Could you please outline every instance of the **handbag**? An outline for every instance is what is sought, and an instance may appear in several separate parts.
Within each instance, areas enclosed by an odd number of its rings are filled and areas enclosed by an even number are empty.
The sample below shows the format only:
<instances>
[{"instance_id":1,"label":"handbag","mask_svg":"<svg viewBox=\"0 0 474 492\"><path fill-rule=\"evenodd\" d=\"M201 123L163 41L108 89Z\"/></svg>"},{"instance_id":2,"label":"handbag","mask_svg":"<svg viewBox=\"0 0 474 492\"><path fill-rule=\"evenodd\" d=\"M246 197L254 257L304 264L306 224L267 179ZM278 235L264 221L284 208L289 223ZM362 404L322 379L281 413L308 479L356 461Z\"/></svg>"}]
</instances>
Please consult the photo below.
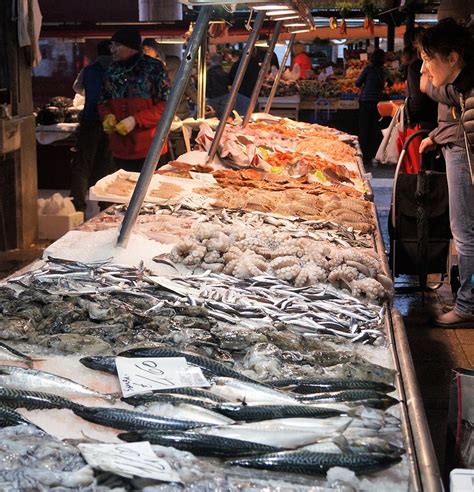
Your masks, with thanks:
<instances>
[{"instance_id":1,"label":"handbag","mask_svg":"<svg viewBox=\"0 0 474 492\"><path fill-rule=\"evenodd\" d=\"M397 142L400 137L400 133L404 132L404 113L405 109L403 103L397 110L391 121L389 126L385 129L382 130L383 138L375 156L375 160L382 164L396 164L400 155L400 151Z\"/></svg>"}]
</instances>

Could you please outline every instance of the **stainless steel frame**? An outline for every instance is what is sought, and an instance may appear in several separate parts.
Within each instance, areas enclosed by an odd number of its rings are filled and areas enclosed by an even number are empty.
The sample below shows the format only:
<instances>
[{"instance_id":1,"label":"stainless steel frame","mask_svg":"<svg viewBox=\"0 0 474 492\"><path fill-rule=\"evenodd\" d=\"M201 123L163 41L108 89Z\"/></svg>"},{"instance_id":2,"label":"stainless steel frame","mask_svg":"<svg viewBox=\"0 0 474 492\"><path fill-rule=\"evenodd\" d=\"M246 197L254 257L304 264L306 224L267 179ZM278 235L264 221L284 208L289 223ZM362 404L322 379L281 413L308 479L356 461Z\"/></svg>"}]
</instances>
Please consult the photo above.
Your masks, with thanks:
<instances>
[{"instance_id":1,"label":"stainless steel frame","mask_svg":"<svg viewBox=\"0 0 474 492\"><path fill-rule=\"evenodd\" d=\"M243 123L244 128L248 123L254 110L265 77L268 71L277 41L281 31L282 25L282 21L278 21L275 26L270 43L263 62L261 66L257 81L252 93L249 106L246 113Z\"/></svg>"},{"instance_id":2,"label":"stainless steel frame","mask_svg":"<svg viewBox=\"0 0 474 492\"><path fill-rule=\"evenodd\" d=\"M139 178L123 220L117 243L118 246L126 247L133 227L135 223L159 159L162 150L168 135L178 105L184 93L187 84L203 38L207 33L208 25L213 9L210 5L201 8L198 18L179 69L163 114L158 124L151 146L140 173Z\"/></svg>"},{"instance_id":3,"label":"stainless steel frame","mask_svg":"<svg viewBox=\"0 0 474 492\"><path fill-rule=\"evenodd\" d=\"M223 134L227 120L234 106L238 91L240 87L252 53L260 31L263 25L266 14L264 11L259 11L256 17L253 27L242 55L236 75L224 110L218 126L215 133L208 155L207 161L211 162L214 158L217 152L217 149Z\"/></svg>"},{"instance_id":4,"label":"stainless steel frame","mask_svg":"<svg viewBox=\"0 0 474 492\"><path fill-rule=\"evenodd\" d=\"M206 57L208 44L208 40L207 35L203 37L198 53L198 69L197 92L197 118L205 118L206 98L206 86L207 74Z\"/></svg>"},{"instance_id":5,"label":"stainless steel frame","mask_svg":"<svg viewBox=\"0 0 474 492\"><path fill-rule=\"evenodd\" d=\"M284 55L281 63L280 68L276 76L270 93L264 110L265 113L270 113L271 108L273 100L277 90L277 88L284 70L287 61L293 45L297 34L292 34L289 40L287 48Z\"/></svg>"}]
</instances>

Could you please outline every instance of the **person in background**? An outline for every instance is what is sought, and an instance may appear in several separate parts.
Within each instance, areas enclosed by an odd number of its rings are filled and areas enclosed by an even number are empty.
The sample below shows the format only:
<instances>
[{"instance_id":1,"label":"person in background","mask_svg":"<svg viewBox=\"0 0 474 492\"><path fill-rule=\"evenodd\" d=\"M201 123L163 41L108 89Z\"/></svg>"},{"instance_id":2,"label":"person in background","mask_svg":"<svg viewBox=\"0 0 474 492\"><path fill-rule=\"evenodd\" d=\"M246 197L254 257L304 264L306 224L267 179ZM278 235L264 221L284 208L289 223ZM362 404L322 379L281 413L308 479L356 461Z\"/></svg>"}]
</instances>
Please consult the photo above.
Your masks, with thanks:
<instances>
[{"instance_id":1,"label":"person in background","mask_svg":"<svg viewBox=\"0 0 474 492\"><path fill-rule=\"evenodd\" d=\"M258 51L254 49L250 57L246 72L243 77L241 85L238 92L235 107L236 111L241 115L245 115L249 106L252 93L257 81L260 69L258 58ZM239 59L233 64L229 73L229 83L233 85L242 56L242 54Z\"/></svg>"},{"instance_id":2,"label":"person in background","mask_svg":"<svg viewBox=\"0 0 474 492\"><path fill-rule=\"evenodd\" d=\"M72 162L71 193L76 210L86 212L87 205L86 201L87 191L90 186L103 177L114 172L115 168L109 146L108 137L103 131L97 107L106 70L112 60L109 39L98 42L97 49L97 56L95 62L84 67L79 74L72 88L79 94L85 97L84 108L80 116L77 138L77 152ZM100 208L105 208L107 204L99 202Z\"/></svg>"},{"instance_id":3,"label":"person in background","mask_svg":"<svg viewBox=\"0 0 474 492\"><path fill-rule=\"evenodd\" d=\"M472 109L474 105L474 41L472 31L450 18L446 18L434 27L427 29L422 38L422 58L423 62L420 89L439 104L438 111L438 125L420 145L420 154L440 146L445 157L449 199L450 226L457 252L460 284L455 303L452 309L435 318L435 325L444 328L474 328L474 297L472 280L474 275L474 117Z\"/></svg>"},{"instance_id":4,"label":"person in background","mask_svg":"<svg viewBox=\"0 0 474 492\"><path fill-rule=\"evenodd\" d=\"M375 49L369 59L370 63L363 70L355 83L357 87L362 88L359 98L359 141L363 155L364 162L366 165L370 164L375 155L381 139L381 131L378 124L379 116L377 108L377 103L383 99L385 84L392 86L393 82L390 76L384 67L385 57L385 52L380 49Z\"/></svg>"},{"instance_id":5,"label":"person in background","mask_svg":"<svg viewBox=\"0 0 474 492\"><path fill-rule=\"evenodd\" d=\"M182 98L176 110L176 116L183 120L192 116L189 104L190 102L195 105L197 101L197 92L195 83L193 78L190 77ZM166 56L166 67L171 85L174 81L181 62L180 58L176 56Z\"/></svg>"},{"instance_id":6,"label":"person in background","mask_svg":"<svg viewBox=\"0 0 474 492\"><path fill-rule=\"evenodd\" d=\"M166 66L166 58L161 46L157 43L155 39L151 38L145 38L142 43L143 54L159 60Z\"/></svg>"},{"instance_id":7,"label":"person in background","mask_svg":"<svg viewBox=\"0 0 474 492\"><path fill-rule=\"evenodd\" d=\"M206 94L207 102L214 110L218 118L221 118L229 93L229 76L224 70L222 66L223 59L222 55L218 53L213 53L210 58L210 66L207 70L206 89Z\"/></svg>"},{"instance_id":8,"label":"person in background","mask_svg":"<svg viewBox=\"0 0 474 492\"><path fill-rule=\"evenodd\" d=\"M291 70L291 74L290 78L294 80L310 78L313 74L312 65L311 59L305 50L305 46L302 42L297 42L293 44L292 51L293 56Z\"/></svg>"},{"instance_id":9,"label":"person in background","mask_svg":"<svg viewBox=\"0 0 474 492\"><path fill-rule=\"evenodd\" d=\"M141 39L139 31L134 26L127 26L117 31L111 38L112 43L111 48L113 62L106 71L100 102L98 107L102 120L104 131L109 135L112 154L117 168L136 172L140 171L146 157L155 132L156 127L163 113L169 93L169 82L167 74L162 62L141 53ZM161 152L163 156L167 150L166 145Z\"/></svg>"}]
</instances>

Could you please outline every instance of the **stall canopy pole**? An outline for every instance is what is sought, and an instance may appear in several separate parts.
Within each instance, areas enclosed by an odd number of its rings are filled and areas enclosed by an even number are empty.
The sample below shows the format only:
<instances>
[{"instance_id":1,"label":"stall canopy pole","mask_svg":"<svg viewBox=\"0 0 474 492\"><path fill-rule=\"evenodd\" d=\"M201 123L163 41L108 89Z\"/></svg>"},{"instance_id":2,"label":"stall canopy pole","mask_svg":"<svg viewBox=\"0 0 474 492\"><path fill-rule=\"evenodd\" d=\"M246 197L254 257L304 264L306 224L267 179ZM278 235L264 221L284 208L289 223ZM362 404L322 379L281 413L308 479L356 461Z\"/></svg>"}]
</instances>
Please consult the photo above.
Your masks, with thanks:
<instances>
[{"instance_id":1,"label":"stall canopy pole","mask_svg":"<svg viewBox=\"0 0 474 492\"><path fill-rule=\"evenodd\" d=\"M206 98L206 85L207 73L206 58L208 41L207 35L203 37L199 50L198 55L198 75L197 108L197 118L205 118Z\"/></svg>"},{"instance_id":2,"label":"stall canopy pole","mask_svg":"<svg viewBox=\"0 0 474 492\"><path fill-rule=\"evenodd\" d=\"M270 43L260 70L258 78L250 99L250 103L245 116L243 124L244 128L248 124L257 102L264 79L270 67L272 57L282 26L282 21L278 21L275 26L275 29L271 39Z\"/></svg>"},{"instance_id":3,"label":"stall canopy pole","mask_svg":"<svg viewBox=\"0 0 474 492\"><path fill-rule=\"evenodd\" d=\"M203 37L207 34L208 24L213 10L213 6L203 6L201 10L189 41L187 49L178 71L162 116L159 122L148 153L122 223L117 244L122 247L126 247L133 227L136 221L154 172L158 163L160 155L166 140L178 105L183 95L191 73Z\"/></svg>"},{"instance_id":4,"label":"stall canopy pole","mask_svg":"<svg viewBox=\"0 0 474 492\"><path fill-rule=\"evenodd\" d=\"M234 106L238 91L240 87L251 57L253 50L266 15L266 11L259 11L256 17L253 27L242 55L234 81L229 96L228 100L218 126L209 152L207 161L210 162L214 159L217 151L218 145L223 134L227 120Z\"/></svg>"},{"instance_id":5,"label":"stall canopy pole","mask_svg":"<svg viewBox=\"0 0 474 492\"><path fill-rule=\"evenodd\" d=\"M276 93L278 85L282 75L292 47L296 37L296 34L292 34L289 40L287 48L285 52L281 63L280 68L276 76L270 93L264 110L265 113L269 113L272 105L273 99Z\"/></svg>"}]
</instances>

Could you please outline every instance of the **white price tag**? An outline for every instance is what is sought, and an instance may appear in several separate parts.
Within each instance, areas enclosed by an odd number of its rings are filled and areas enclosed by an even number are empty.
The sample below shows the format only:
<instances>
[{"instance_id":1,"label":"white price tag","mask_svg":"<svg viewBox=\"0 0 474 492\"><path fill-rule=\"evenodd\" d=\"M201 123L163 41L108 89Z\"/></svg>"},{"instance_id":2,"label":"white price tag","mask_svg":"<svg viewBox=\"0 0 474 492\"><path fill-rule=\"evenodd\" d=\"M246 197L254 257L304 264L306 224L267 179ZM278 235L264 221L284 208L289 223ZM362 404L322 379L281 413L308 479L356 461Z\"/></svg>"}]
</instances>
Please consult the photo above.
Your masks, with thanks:
<instances>
[{"instance_id":1,"label":"white price tag","mask_svg":"<svg viewBox=\"0 0 474 492\"><path fill-rule=\"evenodd\" d=\"M111 444L79 444L78 447L87 463L94 468L109 472L129 478L134 476L154 479L167 482L181 482L180 478L177 472L171 468L168 462L161 458L158 458L153 451L149 442L139 442L135 443Z\"/></svg>"},{"instance_id":2,"label":"white price tag","mask_svg":"<svg viewBox=\"0 0 474 492\"><path fill-rule=\"evenodd\" d=\"M204 173L199 173L190 171L190 173L189 173L194 180L199 180L209 184L216 184L217 182L213 175L212 174Z\"/></svg>"},{"instance_id":3,"label":"white price tag","mask_svg":"<svg viewBox=\"0 0 474 492\"><path fill-rule=\"evenodd\" d=\"M139 358L117 357L115 360L120 383L124 397L127 397L135 395L168 388L189 387L187 386L200 387L206 387L210 385L206 378L204 377L200 368L188 365L185 358L180 357L172 358Z\"/></svg>"}]
</instances>

